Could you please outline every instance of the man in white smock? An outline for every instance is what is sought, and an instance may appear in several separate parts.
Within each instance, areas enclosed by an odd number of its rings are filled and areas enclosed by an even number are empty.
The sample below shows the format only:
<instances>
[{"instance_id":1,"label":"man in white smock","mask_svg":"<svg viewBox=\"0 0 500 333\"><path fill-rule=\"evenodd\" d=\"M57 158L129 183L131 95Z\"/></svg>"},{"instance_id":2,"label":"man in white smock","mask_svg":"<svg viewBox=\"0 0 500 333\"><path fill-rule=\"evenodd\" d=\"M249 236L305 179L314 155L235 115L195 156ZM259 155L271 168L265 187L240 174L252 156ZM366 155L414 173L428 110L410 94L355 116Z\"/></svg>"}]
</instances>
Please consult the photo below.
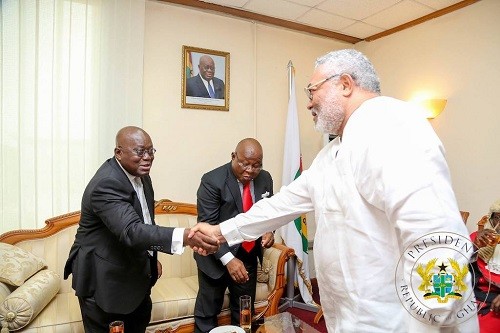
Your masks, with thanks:
<instances>
[{"instance_id":1,"label":"man in white smock","mask_svg":"<svg viewBox=\"0 0 500 333\"><path fill-rule=\"evenodd\" d=\"M317 59L311 82L305 90L309 98L307 108L311 111L317 131L338 134L336 138L321 150L308 170L273 197L256 203L250 210L216 226L200 223L192 229L213 235L231 244L257 238L267 231L276 229L304 213L314 210L317 228L314 240L314 258L323 312L329 332L476 332L478 328L476 313L469 314L469 319L455 325L452 317L444 328L436 319L452 314L458 302L436 303L424 313L431 318L429 324L415 318L402 304L395 286L397 265L405 249L418 238L434 232L450 232L469 239L467 230L461 218L453 190L442 144L425 118L409 103L380 95L380 82L372 65L364 55L354 50L341 50L329 53ZM405 262L405 271L412 268L415 262ZM472 291L469 276L463 283Z\"/></svg>"}]
</instances>

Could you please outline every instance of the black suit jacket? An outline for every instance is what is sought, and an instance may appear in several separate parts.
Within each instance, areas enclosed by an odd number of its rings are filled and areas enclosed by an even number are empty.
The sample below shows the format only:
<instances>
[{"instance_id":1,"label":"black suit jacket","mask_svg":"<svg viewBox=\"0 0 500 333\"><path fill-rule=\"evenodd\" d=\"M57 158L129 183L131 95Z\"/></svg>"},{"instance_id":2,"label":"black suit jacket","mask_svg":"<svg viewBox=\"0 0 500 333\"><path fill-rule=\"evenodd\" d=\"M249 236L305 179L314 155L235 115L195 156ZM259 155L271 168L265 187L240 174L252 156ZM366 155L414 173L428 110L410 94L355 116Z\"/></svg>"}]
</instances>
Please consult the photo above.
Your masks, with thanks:
<instances>
[{"instance_id":1,"label":"black suit jacket","mask_svg":"<svg viewBox=\"0 0 500 333\"><path fill-rule=\"evenodd\" d=\"M187 79L186 84L186 96L199 97L210 98L208 91L203 82L199 74L195 76ZM213 83L215 98L221 99L225 99L225 94L224 83L220 78L213 77L212 81Z\"/></svg>"},{"instance_id":2,"label":"black suit jacket","mask_svg":"<svg viewBox=\"0 0 500 333\"><path fill-rule=\"evenodd\" d=\"M154 226L154 194L150 176L142 177L144 191L153 225L144 224L141 206L136 193L130 181L114 157L105 162L98 170L85 189L82 200L79 227L64 270L64 279L73 274L72 285L78 297L94 297L97 305L107 312L125 314L129 313L136 309L148 294L157 277L157 251L170 253L173 228ZM147 250L153 250L153 257L149 257Z\"/></svg>"},{"instance_id":3,"label":"black suit jacket","mask_svg":"<svg viewBox=\"0 0 500 333\"><path fill-rule=\"evenodd\" d=\"M208 222L214 226L243 212L241 194L238 182L231 169L231 162L213 170L203 175L201 181L197 194L197 199L198 221ZM219 249L215 254L204 257L195 253L194 256L199 269L209 276L214 279L220 278L226 270L226 267L218 260L227 253L232 252L235 257L241 244L230 246L226 243L222 243ZM254 180L254 191L255 201L261 200L263 194L267 193L269 197L273 195L273 184L271 175L266 170L262 170ZM259 257L262 261L262 248L259 238L256 242L256 250Z\"/></svg>"}]
</instances>

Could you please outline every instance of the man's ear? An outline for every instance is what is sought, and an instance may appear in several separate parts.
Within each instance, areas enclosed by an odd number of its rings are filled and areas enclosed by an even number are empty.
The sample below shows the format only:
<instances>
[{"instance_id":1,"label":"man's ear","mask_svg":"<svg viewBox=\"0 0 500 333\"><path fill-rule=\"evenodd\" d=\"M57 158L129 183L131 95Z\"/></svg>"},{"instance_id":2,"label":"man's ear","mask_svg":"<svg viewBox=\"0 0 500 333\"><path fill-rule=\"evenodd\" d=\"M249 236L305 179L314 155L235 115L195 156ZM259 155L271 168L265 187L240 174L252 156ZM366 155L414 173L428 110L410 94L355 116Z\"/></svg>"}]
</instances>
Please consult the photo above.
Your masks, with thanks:
<instances>
[{"instance_id":1,"label":"man's ear","mask_svg":"<svg viewBox=\"0 0 500 333\"><path fill-rule=\"evenodd\" d=\"M117 147L115 147L114 150L114 155L117 160L121 160L121 149Z\"/></svg>"},{"instance_id":2,"label":"man's ear","mask_svg":"<svg viewBox=\"0 0 500 333\"><path fill-rule=\"evenodd\" d=\"M342 94L343 96L347 96L351 95L355 85L355 83L351 75L347 74L342 74L340 78L340 82L342 85Z\"/></svg>"}]
</instances>

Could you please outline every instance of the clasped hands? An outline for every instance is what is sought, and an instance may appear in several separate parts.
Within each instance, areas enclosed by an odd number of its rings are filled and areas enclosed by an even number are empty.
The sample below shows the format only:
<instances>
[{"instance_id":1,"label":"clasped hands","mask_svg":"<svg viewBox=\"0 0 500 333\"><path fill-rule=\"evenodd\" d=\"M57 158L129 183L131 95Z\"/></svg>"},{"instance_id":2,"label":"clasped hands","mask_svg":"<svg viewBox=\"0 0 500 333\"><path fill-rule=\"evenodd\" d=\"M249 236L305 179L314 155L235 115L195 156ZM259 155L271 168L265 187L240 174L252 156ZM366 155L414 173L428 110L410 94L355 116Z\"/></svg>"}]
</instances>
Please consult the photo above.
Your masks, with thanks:
<instances>
[{"instance_id":1,"label":"clasped hands","mask_svg":"<svg viewBox=\"0 0 500 333\"><path fill-rule=\"evenodd\" d=\"M226 240L222 235L219 225L214 225L204 222L198 222L194 227L186 229L184 235L184 245L189 246L197 253L204 256L215 253L218 249L221 243L227 242ZM262 246L268 248L274 244L274 235L272 232L265 233L262 238Z\"/></svg>"},{"instance_id":2,"label":"clasped hands","mask_svg":"<svg viewBox=\"0 0 500 333\"><path fill-rule=\"evenodd\" d=\"M203 222L199 222L193 228L189 228L185 229L184 234L184 246L189 246L196 252L201 255L206 256L215 253L219 248L220 244L226 241L222 235L220 229L218 225L211 225L207 223Z\"/></svg>"}]
</instances>

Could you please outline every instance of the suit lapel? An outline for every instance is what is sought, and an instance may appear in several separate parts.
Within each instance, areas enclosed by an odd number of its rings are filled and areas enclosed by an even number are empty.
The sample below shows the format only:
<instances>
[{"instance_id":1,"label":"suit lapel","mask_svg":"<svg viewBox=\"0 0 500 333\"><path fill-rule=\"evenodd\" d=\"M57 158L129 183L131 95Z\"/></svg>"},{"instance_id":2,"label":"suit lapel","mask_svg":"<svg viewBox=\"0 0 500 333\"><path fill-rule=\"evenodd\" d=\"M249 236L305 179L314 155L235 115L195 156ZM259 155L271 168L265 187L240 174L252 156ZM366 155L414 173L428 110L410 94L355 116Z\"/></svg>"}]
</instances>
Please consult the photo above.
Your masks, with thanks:
<instances>
[{"instance_id":1,"label":"suit lapel","mask_svg":"<svg viewBox=\"0 0 500 333\"><path fill-rule=\"evenodd\" d=\"M263 179L265 178L260 175L254 179L254 190L255 202L256 202L262 199L262 196L264 193L269 191L269 189L267 189L265 180Z\"/></svg>"},{"instance_id":2,"label":"suit lapel","mask_svg":"<svg viewBox=\"0 0 500 333\"><path fill-rule=\"evenodd\" d=\"M151 180L149 177L145 176L146 177L141 177L141 178L143 182L143 187L146 200L151 219L151 221L153 225L155 224L154 219L154 194L152 185Z\"/></svg>"},{"instance_id":3,"label":"suit lapel","mask_svg":"<svg viewBox=\"0 0 500 333\"><path fill-rule=\"evenodd\" d=\"M219 81L217 81L214 79L211 81L213 82L216 98L223 98L223 88Z\"/></svg>"},{"instance_id":4,"label":"suit lapel","mask_svg":"<svg viewBox=\"0 0 500 333\"><path fill-rule=\"evenodd\" d=\"M227 174L226 183L233 197L239 212L243 212L241 192L238 182L231 169L230 162L227 168ZM266 192L269 192L265 179L260 175L253 180L254 186L254 192L255 202L256 202L262 199L262 195Z\"/></svg>"},{"instance_id":5,"label":"suit lapel","mask_svg":"<svg viewBox=\"0 0 500 333\"><path fill-rule=\"evenodd\" d=\"M140 207L140 202L135 191L135 189L128 177L127 175L119 164L114 157L112 158L111 159L111 164L114 169L116 169L117 173L118 174L120 179L119 180L123 185L127 187L127 190L135 196L134 205L134 207Z\"/></svg>"},{"instance_id":6,"label":"suit lapel","mask_svg":"<svg viewBox=\"0 0 500 333\"><path fill-rule=\"evenodd\" d=\"M241 194L238 182L231 169L231 164L229 163L225 166L227 166L227 170L226 184L233 197L234 201L236 204L239 213L243 212L242 201Z\"/></svg>"},{"instance_id":7,"label":"suit lapel","mask_svg":"<svg viewBox=\"0 0 500 333\"><path fill-rule=\"evenodd\" d=\"M198 76L198 80L196 81L198 85L198 88L199 90L204 92L202 97L210 97L208 92L207 88L201 78L201 77L200 73Z\"/></svg>"},{"instance_id":8,"label":"suit lapel","mask_svg":"<svg viewBox=\"0 0 500 333\"><path fill-rule=\"evenodd\" d=\"M141 204L135 189L127 176L116 160L112 157L111 162L113 168L117 169L123 184L127 184L126 186L130 188L131 192L134 197L134 201L133 206L142 222L145 223L144 219ZM153 225L154 223L154 197L152 185L150 181L144 179L148 177L141 177L141 180L143 180L143 188L151 218Z\"/></svg>"}]
</instances>

